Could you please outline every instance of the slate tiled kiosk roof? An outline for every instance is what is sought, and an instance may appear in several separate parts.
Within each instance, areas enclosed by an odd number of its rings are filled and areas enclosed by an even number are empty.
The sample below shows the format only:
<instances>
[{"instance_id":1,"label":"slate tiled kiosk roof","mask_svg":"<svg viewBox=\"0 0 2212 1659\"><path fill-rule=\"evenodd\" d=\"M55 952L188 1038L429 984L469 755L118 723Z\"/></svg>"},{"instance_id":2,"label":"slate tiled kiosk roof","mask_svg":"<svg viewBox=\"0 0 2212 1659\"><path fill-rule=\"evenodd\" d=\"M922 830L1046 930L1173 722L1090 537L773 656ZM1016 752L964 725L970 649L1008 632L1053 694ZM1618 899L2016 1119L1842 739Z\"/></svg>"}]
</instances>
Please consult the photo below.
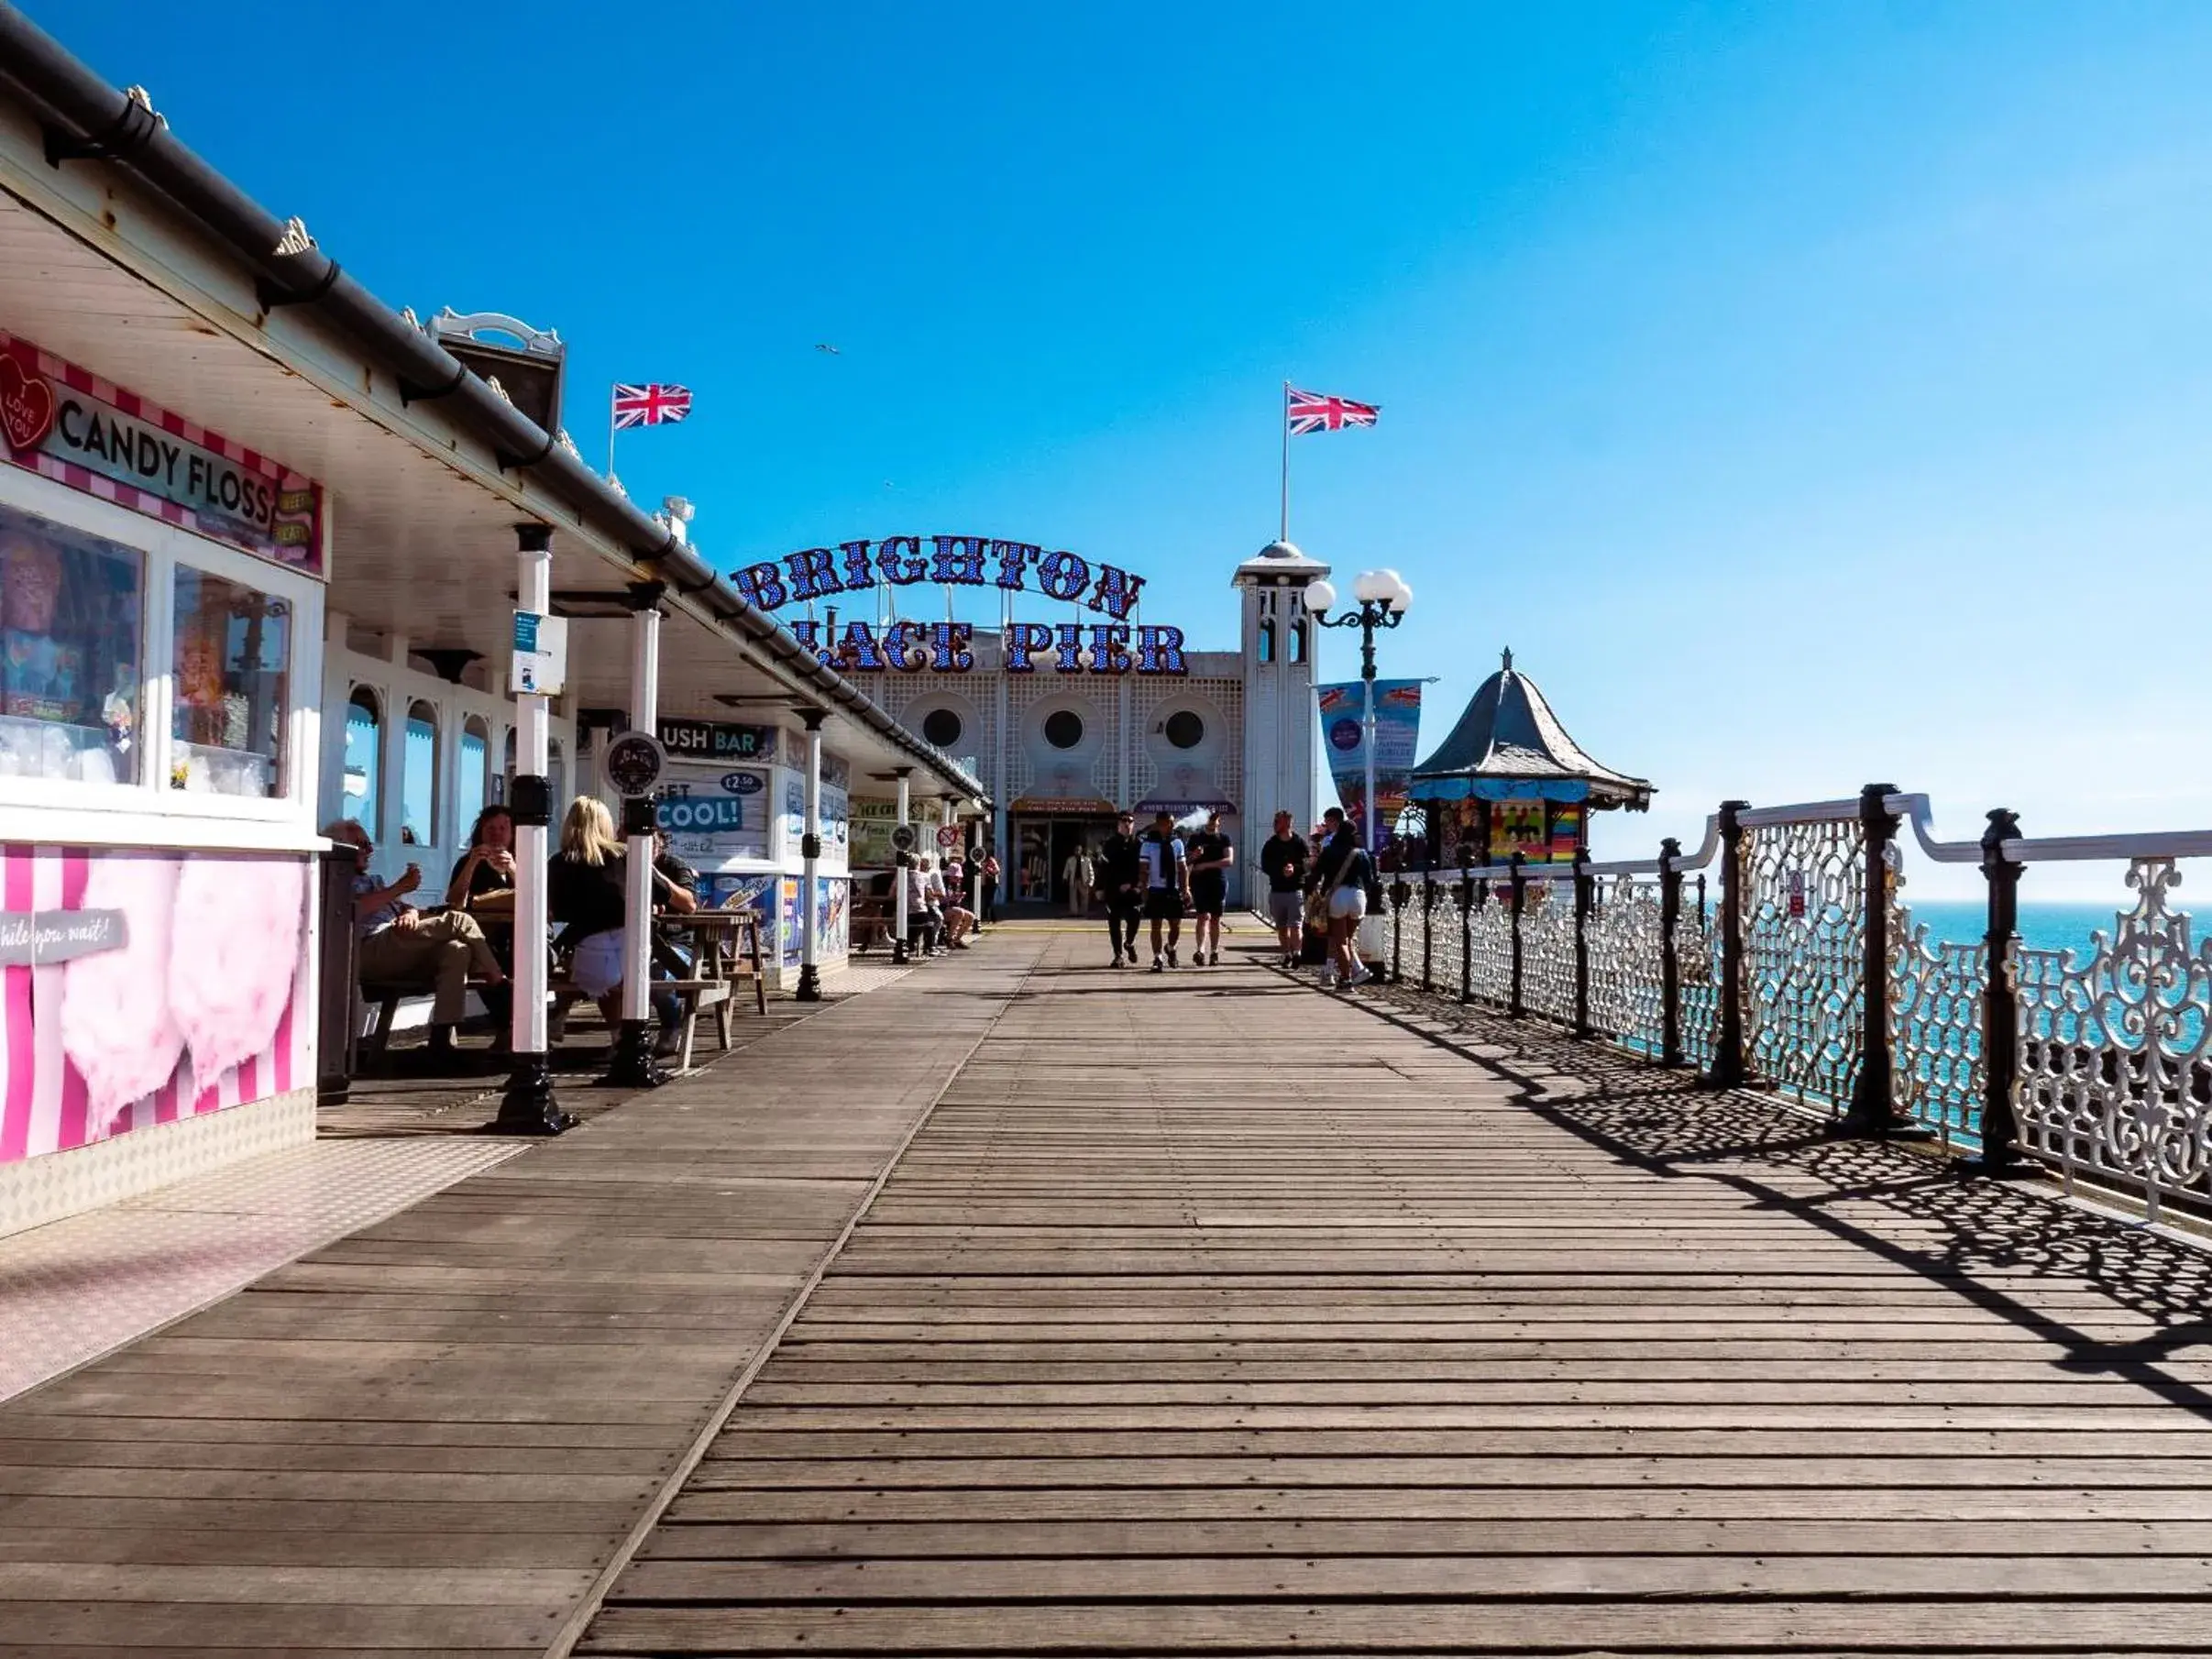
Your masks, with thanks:
<instances>
[{"instance_id":1,"label":"slate tiled kiosk roof","mask_svg":"<svg viewBox=\"0 0 2212 1659\"><path fill-rule=\"evenodd\" d=\"M1613 770L1590 756L1569 735L1535 684L1513 667L1512 652L1504 651L1501 668L1484 682L1440 747L1413 770L1414 799L1447 800L1540 794L1555 798L1585 798L1555 793L1543 785L1585 784L1588 802L1594 808L1647 809L1655 789L1649 781ZM1497 787L1478 788L1484 782Z\"/></svg>"}]
</instances>

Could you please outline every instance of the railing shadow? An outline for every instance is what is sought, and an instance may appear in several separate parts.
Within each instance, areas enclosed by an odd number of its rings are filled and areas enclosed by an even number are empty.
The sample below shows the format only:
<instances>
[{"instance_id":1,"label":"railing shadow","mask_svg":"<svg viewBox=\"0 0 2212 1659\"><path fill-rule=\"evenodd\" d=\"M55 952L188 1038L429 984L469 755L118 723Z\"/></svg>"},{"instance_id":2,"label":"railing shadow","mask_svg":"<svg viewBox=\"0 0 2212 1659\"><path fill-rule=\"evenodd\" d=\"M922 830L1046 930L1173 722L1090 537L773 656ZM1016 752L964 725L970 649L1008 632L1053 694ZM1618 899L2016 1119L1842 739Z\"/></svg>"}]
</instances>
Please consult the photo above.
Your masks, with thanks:
<instances>
[{"instance_id":1,"label":"railing shadow","mask_svg":"<svg viewBox=\"0 0 2212 1659\"><path fill-rule=\"evenodd\" d=\"M1962 1299L2068 1350L2056 1369L2128 1379L2212 1423L2212 1388L2161 1370L2186 1349L2212 1343L2212 1253L2069 1202L2054 1182L1961 1179L1947 1160L1880 1141L1837 1138L1778 1098L1752 1091L1704 1092L1688 1071L1671 1071L1600 1041L1577 1039L1555 1027L1390 984L1362 1001L1374 1014L1514 1082L1522 1104L1595 1148L1662 1179L1711 1181L1943 1286ZM2088 1335L1997 1282L2009 1276L2045 1285L2080 1285L2160 1328L2124 1344ZM1887 1235L1865 1209L1910 1225L1916 1241Z\"/></svg>"}]
</instances>

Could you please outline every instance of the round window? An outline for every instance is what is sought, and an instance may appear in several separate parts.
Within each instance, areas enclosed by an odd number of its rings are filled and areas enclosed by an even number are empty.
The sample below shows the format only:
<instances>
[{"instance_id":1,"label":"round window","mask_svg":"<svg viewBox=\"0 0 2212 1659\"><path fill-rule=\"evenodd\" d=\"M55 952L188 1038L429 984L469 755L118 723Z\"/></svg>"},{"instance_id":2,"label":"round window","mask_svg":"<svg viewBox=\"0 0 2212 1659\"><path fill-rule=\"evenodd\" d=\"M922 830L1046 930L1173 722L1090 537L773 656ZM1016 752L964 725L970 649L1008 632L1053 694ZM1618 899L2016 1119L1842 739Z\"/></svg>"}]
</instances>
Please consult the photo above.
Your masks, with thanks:
<instances>
[{"instance_id":1,"label":"round window","mask_svg":"<svg viewBox=\"0 0 2212 1659\"><path fill-rule=\"evenodd\" d=\"M1072 711L1059 710L1048 716L1043 724L1043 732L1048 742L1056 749L1066 750L1075 747L1084 738L1084 726L1079 717Z\"/></svg>"},{"instance_id":2,"label":"round window","mask_svg":"<svg viewBox=\"0 0 2212 1659\"><path fill-rule=\"evenodd\" d=\"M921 732L926 741L941 748L947 748L960 740L963 728L959 716L948 708L930 710L922 720Z\"/></svg>"},{"instance_id":3,"label":"round window","mask_svg":"<svg viewBox=\"0 0 2212 1659\"><path fill-rule=\"evenodd\" d=\"M1171 715L1164 723L1165 734L1172 745L1180 750L1188 750L1199 745L1205 735L1205 724L1195 712L1184 710Z\"/></svg>"}]
</instances>

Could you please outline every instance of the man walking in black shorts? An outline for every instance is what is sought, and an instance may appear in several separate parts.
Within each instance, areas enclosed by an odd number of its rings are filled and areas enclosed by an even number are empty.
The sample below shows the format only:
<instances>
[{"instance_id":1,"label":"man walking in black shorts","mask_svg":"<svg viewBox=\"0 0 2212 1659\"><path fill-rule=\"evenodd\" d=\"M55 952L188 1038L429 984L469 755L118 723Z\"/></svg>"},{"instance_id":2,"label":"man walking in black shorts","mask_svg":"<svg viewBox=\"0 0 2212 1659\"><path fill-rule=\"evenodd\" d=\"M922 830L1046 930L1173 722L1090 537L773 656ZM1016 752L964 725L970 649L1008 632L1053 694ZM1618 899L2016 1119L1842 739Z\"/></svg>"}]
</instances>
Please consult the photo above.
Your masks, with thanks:
<instances>
[{"instance_id":1,"label":"man walking in black shorts","mask_svg":"<svg viewBox=\"0 0 2212 1659\"><path fill-rule=\"evenodd\" d=\"M1120 968L1126 959L1130 965L1136 964L1139 921L1142 913L1145 874L1140 845L1134 832L1135 816L1126 811L1119 816L1116 831L1101 845L1096 864L1106 903L1113 953L1112 967Z\"/></svg>"},{"instance_id":2,"label":"man walking in black shorts","mask_svg":"<svg viewBox=\"0 0 2212 1659\"><path fill-rule=\"evenodd\" d=\"M1140 848L1145 872L1145 912L1150 922L1154 953L1152 972L1177 966L1176 949L1182 918L1189 904L1189 873L1185 845L1174 831L1172 816L1164 810L1157 814L1154 829L1144 840ZM1163 924L1166 942L1162 950Z\"/></svg>"},{"instance_id":3,"label":"man walking in black shorts","mask_svg":"<svg viewBox=\"0 0 2212 1659\"><path fill-rule=\"evenodd\" d=\"M1188 843L1189 884L1194 919L1194 965L1217 965L1220 952L1220 929L1226 895L1226 873L1234 862L1234 849L1228 839L1221 833L1219 812L1208 810L1202 830Z\"/></svg>"}]
</instances>

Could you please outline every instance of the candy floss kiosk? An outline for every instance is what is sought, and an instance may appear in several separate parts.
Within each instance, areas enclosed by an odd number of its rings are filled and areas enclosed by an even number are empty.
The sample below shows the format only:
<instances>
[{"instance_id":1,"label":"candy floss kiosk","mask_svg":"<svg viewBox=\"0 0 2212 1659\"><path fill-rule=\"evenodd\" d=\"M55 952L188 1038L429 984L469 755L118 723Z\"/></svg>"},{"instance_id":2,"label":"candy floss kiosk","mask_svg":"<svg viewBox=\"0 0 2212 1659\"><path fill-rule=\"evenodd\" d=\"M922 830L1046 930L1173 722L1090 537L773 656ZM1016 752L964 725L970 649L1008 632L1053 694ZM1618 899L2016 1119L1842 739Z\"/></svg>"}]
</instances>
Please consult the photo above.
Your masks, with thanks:
<instances>
[{"instance_id":1,"label":"candy floss kiosk","mask_svg":"<svg viewBox=\"0 0 2212 1659\"><path fill-rule=\"evenodd\" d=\"M323 489L313 480L20 340L0 334L0 1235L93 1206L314 1134L314 793L326 526Z\"/></svg>"}]
</instances>

